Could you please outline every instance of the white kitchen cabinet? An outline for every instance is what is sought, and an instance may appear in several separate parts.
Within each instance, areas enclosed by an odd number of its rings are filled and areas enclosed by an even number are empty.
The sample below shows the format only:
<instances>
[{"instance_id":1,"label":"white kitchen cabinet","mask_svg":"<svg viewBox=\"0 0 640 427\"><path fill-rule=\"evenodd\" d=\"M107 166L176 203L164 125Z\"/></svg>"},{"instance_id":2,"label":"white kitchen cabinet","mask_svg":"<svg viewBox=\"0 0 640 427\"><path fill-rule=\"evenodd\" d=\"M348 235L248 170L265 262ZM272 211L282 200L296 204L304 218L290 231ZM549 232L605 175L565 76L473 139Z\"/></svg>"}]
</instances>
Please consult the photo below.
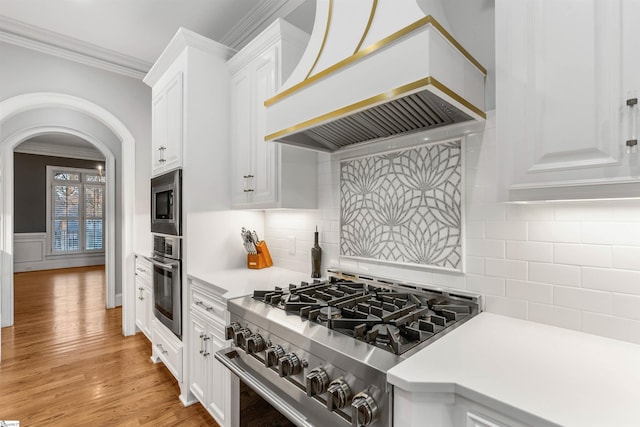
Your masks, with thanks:
<instances>
[{"instance_id":1,"label":"white kitchen cabinet","mask_svg":"<svg viewBox=\"0 0 640 427\"><path fill-rule=\"evenodd\" d=\"M152 175L155 176L172 169L182 166L183 114L183 71L178 71L166 84L158 89L154 88L154 94L152 102L152 167Z\"/></svg>"},{"instance_id":2,"label":"white kitchen cabinet","mask_svg":"<svg viewBox=\"0 0 640 427\"><path fill-rule=\"evenodd\" d=\"M278 20L234 56L227 64L232 75L231 98L232 204L234 208L316 208L317 164L317 153L264 140L266 111L264 101L276 94L284 79L290 74L303 52L308 35L285 21Z\"/></svg>"},{"instance_id":3,"label":"white kitchen cabinet","mask_svg":"<svg viewBox=\"0 0 640 427\"><path fill-rule=\"evenodd\" d=\"M394 391L394 425L400 425L404 427L422 427L428 424L440 427L530 427L534 426L541 427L546 426L550 427L554 424L523 413L528 419L523 421L513 414L507 414L504 410L509 408L497 402L494 408L465 398L455 393L441 392L410 393L396 387ZM425 424L425 420L429 420L429 423Z\"/></svg>"},{"instance_id":4,"label":"white kitchen cabinet","mask_svg":"<svg viewBox=\"0 0 640 427\"><path fill-rule=\"evenodd\" d=\"M628 135L626 98L640 88L637 73L639 63L637 49L632 46L639 32L632 16L638 16L638 5L621 0L530 0L522 1L496 0L496 133L498 150L503 167L501 181L502 198L509 201L640 196L640 159L638 154L627 154L625 145Z\"/></svg>"},{"instance_id":5,"label":"white kitchen cabinet","mask_svg":"<svg viewBox=\"0 0 640 427\"><path fill-rule=\"evenodd\" d=\"M152 311L153 307L152 294L152 265L148 260L141 256L137 255L135 259L135 274L136 296L136 324L139 330L143 332L146 337L151 341L151 323L153 316Z\"/></svg>"},{"instance_id":6,"label":"white kitchen cabinet","mask_svg":"<svg viewBox=\"0 0 640 427\"><path fill-rule=\"evenodd\" d=\"M176 379L179 383L183 381L183 342L160 322L155 317L152 321L152 353L151 360L155 363L162 362Z\"/></svg>"},{"instance_id":7,"label":"white kitchen cabinet","mask_svg":"<svg viewBox=\"0 0 640 427\"><path fill-rule=\"evenodd\" d=\"M207 409L219 425L223 427L229 425L228 416L231 403L229 399L231 383L230 373L214 356L215 352L225 347L224 329L228 319L225 300L220 296L215 294L211 287L189 278L189 332L191 345L189 351L190 381L190 389L195 398Z\"/></svg>"}]
</instances>

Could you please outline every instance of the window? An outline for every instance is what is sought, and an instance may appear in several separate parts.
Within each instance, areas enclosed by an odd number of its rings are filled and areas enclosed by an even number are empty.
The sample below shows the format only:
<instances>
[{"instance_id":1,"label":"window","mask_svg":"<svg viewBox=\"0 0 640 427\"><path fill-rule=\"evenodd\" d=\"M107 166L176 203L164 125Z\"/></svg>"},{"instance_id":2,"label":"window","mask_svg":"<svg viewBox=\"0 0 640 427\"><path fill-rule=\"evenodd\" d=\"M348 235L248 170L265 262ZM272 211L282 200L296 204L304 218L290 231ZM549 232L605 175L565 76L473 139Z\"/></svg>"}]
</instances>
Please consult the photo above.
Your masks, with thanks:
<instances>
[{"instance_id":1,"label":"window","mask_svg":"<svg viewBox=\"0 0 640 427\"><path fill-rule=\"evenodd\" d=\"M48 188L48 209L50 216L47 233L50 239L50 253L55 254L98 252L104 251L104 198L106 177L94 170L75 169L47 166L47 174L50 184Z\"/></svg>"}]
</instances>

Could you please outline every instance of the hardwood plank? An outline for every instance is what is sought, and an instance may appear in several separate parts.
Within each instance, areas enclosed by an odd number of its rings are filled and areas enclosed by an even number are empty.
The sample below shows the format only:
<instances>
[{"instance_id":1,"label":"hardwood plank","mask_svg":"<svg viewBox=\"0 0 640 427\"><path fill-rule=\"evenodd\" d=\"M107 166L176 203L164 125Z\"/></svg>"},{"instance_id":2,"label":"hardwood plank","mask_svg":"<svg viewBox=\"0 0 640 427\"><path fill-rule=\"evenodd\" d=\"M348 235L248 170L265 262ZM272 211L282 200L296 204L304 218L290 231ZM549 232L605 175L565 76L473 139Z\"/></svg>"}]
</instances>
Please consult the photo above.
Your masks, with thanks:
<instances>
[{"instance_id":1,"label":"hardwood plank","mask_svg":"<svg viewBox=\"0 0 640 427\"><path fill-rule=\"evenodd\" d=\"M14 274L15 304L15 325L2 329L2 360L0 364L0 419L20 420L22 426L64 426L97 425L130 426L218 426L200 403L185 408L179 400L179 386L164 365L150 362L151 344L142 333L129 337L122 337L121 308L105 310L105 275L103 266L32 272Z\"/></svg>"}]
</instances>

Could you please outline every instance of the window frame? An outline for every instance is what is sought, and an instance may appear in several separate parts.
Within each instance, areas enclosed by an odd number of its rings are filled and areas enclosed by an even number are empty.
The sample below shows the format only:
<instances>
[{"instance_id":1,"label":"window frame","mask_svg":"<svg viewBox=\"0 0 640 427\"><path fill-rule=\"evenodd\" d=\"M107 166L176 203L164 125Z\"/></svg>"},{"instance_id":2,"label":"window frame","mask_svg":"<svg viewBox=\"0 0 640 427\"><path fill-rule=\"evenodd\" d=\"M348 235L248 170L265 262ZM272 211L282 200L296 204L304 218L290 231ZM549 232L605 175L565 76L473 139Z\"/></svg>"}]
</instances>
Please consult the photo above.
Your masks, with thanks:
<instances>
[{"instance_id":1,"label":"window frame","mask_svg":"<svg viewBox=\"0 0 640 427\"><path fill-rule=\"evenodd\" d=\"M85 179L87 175L99 175L98 169L88 169L82 168L47 165L46 170L47 192L46 211L47 218L46 225L46 248L45 253L49 256L61 256L80 255L101 254L105 254L106 218L106 203L107 199L106 195L107 189L106 176L103 169L102 175L104 179L100 182L89 182ZM78 218L79 222L79 250L67 251L54 251L53 247L54 239L54 218L53 214L54 202L54 194L53 187L58 182L64 181L54 181L54 173L77 173L80 177L79 181L69 181L69 183L76 183L80 186L79 205L79 214ZM103 195L102 218L102 249L86 249L86 226L85 222L87 218L85 207L85 186L98 186L102 187ZM92 216L90 219L99 217Z\"/></svg>"}]
</instances>

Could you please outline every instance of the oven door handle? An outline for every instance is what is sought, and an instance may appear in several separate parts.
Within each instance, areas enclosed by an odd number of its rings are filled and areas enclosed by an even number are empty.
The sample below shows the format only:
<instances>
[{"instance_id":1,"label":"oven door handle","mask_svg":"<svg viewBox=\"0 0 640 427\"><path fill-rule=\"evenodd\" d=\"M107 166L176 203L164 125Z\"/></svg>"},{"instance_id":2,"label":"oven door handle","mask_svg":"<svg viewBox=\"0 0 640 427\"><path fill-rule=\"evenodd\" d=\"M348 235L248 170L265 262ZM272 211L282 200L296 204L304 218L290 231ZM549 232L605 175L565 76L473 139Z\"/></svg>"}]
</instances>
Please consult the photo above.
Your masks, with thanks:
<instances>
[{"instance_id":1,"label":"oven door handle","mask_svg":"<svg viewBox=\"0 0 640 427\"><path fill-rule=\"evenodd\" d=\"M300 427L313 427L313 425L307 421L307 418L285 401L278 396L274 396L273 391L267 387L250 373L245 370L235 359L232 355L236 352L230 348L226 348L215 353L215 358L252 389L292 422Z\"/></svg>"},{"instance_id":2,"label":"oven door handle","mask_svg":"<svg viewBox=\"0 0 640 427\"><path fill-rule=\"evenodd\" d=\"M172 270L176 267L174 265L170 264L163 263L158 261L154 259L150 259L153 264L165 270Z\"/></svg>"}]
</instances>

